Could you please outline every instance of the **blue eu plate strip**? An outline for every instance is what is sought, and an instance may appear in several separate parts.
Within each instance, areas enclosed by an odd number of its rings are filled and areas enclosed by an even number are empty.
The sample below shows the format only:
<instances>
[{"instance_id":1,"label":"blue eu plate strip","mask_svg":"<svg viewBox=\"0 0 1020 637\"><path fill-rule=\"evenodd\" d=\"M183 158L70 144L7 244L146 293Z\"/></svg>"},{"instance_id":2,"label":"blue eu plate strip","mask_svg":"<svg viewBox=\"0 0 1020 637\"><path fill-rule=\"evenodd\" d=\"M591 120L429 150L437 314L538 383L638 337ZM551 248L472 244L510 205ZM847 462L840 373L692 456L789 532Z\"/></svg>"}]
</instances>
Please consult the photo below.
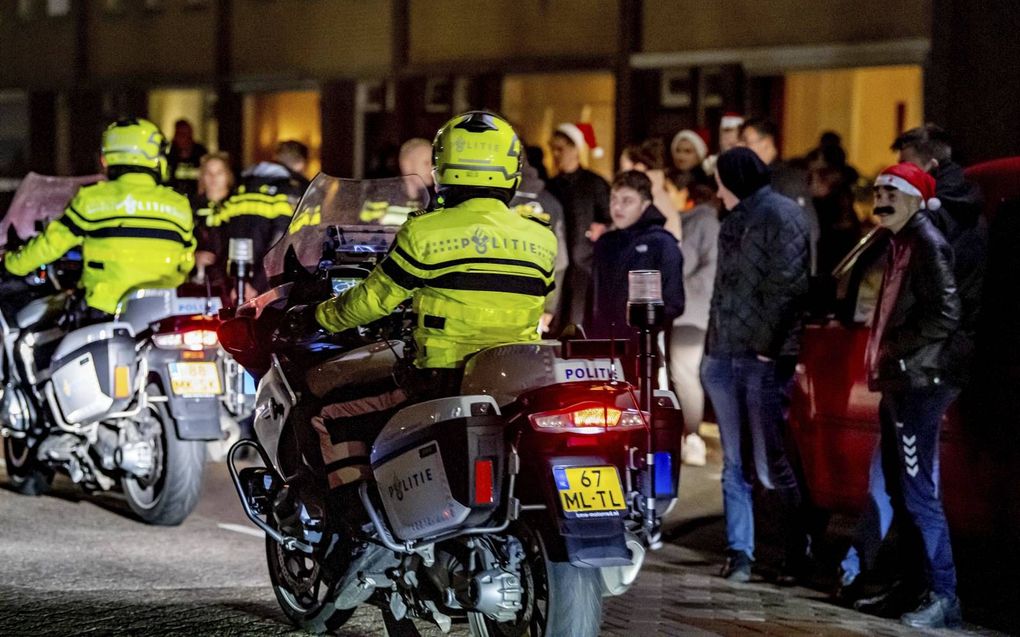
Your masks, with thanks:
<instances>
[{"instance_id":1,"label":"blue eu plate strip","mask_svg":"<svg viewBox=\"0 0 1020 637\"><path fill-rule=\"evenodd\" d=\"M553 470L554 477L558 490L562 491L571 489L567 477L565 467L554 467Z\"/></svg>"}]
</instances>

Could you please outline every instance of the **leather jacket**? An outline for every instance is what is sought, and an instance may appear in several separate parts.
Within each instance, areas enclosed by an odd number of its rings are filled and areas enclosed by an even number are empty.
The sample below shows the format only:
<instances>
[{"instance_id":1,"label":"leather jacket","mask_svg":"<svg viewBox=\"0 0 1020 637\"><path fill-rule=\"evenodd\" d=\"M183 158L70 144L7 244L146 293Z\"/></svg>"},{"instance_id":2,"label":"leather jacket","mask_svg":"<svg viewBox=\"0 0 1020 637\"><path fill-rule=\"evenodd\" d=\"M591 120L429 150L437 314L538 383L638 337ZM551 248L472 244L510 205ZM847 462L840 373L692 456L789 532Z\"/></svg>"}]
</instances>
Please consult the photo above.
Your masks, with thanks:
<instances>
[{"instance_id":1,"label":"leather jacket","mask_svg":"<svg viewBox=\"0 0 1020 637\"><path fill-rule=\"evenodd\" d=\"M869 387L875 391L892 391L921 388L946 384L957 385L962 371L951 359L948 345L961 324L961 303L953 273L954 261L952 249L925 212L921 211L914 215L903 229L893 237L879 300L867 349Z\"/></svg>"}]
</instances>

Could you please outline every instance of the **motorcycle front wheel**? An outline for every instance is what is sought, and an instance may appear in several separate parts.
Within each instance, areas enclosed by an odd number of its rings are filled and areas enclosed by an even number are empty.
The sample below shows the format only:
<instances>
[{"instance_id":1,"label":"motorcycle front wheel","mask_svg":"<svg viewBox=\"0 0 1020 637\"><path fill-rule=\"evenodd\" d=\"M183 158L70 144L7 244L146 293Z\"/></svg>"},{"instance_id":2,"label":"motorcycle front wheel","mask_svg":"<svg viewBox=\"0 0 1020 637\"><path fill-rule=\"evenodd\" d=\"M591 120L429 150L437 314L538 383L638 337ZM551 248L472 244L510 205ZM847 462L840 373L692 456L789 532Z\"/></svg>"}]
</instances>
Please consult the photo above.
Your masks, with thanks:
<instances>
[{"instance_id":1,"label":"motorcycle front wheel","mask_svg":"<svg viewBox=\"0 0 1020 637\"><path fill-rule=\"evenodd\" d=\"M477 637L552 637L563 635L574 637L597 637L600 631L602 604L600 573L597 569L576 567L566 562L555 562L550 560L540 533L524 521L511 529L525 550L525 557L521 565L523 592L522 608L514 622L497 622L479 613L468 613L471 634Z\"/></svg>"},{"instance_id":2,"label":"motorcycle front wheel","mask_svg":"<svg viewBox=\"0 0 1020 637\"><path fill-rule=\"evenodd\" d=\"M4 439L4 460L10 486L17 492L23 495L40 495L45 493L50 489L53 477L53 472L39 466L34 457L35 445L31 444L27 438L17 438L9 437Z\"/></svg>"},{"instance_id":3,"label":"motorcycle front wheel","mask_svg":"<svg viewBox=\"0 0 1020 637\"><path fill-rule=\"evenodd\" d=\"M337 609L334 604L336 597L335 587L315 556L296 550L289 550L279 543L267 536L266 541L267 562L273 589L282 610L292 623L303 630L319 634L338 629L350 619L356 609Z\"/></svg>"},{"instance_id":4,"label":"motorcycle front wheel","mask_svg":"<svg viewBox=\"0 0 1020 637\"><path fill-rule=\"evenodd\" d=\"M126 474L122 479L122 486L125 497L132 511L145 522L152 525L169 526L180 525L196 506L200 494L204 470L205 456L205 442L180 439L164 402L150 402L147 411L138 416L137 423L142 440L152 446L153 466L150 476L143 478ZM163 396L157 385L151 383L147 389L150 396Z\"/></svg>"}]
</instances>

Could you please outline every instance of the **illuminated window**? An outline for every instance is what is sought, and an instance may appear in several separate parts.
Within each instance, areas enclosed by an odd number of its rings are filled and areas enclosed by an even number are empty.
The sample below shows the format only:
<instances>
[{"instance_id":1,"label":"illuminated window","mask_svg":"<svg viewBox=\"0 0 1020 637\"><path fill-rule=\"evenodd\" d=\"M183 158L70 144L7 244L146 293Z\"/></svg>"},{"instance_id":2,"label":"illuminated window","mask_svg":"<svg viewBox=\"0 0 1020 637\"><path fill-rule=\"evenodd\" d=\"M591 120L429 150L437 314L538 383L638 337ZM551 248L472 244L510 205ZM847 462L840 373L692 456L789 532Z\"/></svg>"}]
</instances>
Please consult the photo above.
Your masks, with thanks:
<instances>
[{"instance_id":1,"label":"illuminated window","mask_svg":"<svg viewBox=\"0 0 1020 637\"><path fill-rule=\"evenodd\" d=\"M310 154L306 174L311 177L320 170L320 150L322 141L320 99L319 91L284 91L269 93L252 93L245 95L243 104L244 112L244 132L243 165L250 165L259 161L272 160L277 143L286 140L295 140L307 145Z\"/></svg>"},{"instance_id":2,"label":"illuminated window","mask_svg":"<svg viewBox=\"0 0 1020 637\"><path fill-rule=\"evenodd\" d=\"M47 0L47 14L52 17L59 17L68 15L70 11L70 0Z\"/></svg>"}]
</instances>

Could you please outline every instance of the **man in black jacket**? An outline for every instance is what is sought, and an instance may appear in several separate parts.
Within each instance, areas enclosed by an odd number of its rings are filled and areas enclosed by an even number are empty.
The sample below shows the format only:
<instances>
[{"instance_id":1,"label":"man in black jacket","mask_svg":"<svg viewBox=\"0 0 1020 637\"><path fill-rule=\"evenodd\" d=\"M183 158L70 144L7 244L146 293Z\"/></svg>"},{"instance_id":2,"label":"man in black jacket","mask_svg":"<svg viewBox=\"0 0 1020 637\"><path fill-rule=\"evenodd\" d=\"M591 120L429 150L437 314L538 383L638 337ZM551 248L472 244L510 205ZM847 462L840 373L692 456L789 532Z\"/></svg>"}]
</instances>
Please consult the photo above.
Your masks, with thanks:
<instances>
[{"instance_id":1,"label":"man in black jacket","mask_svg":"<svg viewBox=\"0 0 1020 637\"><path fill-rule=\"evenodd\" d=\"M954 273L961 302L961 326L953 337L949 347L953 367L964 384L969 380L975 347L975 337L981 306L981 300L988 253L988 232L985 219L982 215L983 197L977 185L966 180L963 168L953 160L951 143L947 132L934 124L928 124L904 132L894 142L891 148L899 153L899 161L913 163L935 178L935 195L941 203L940 209L927 212L931 220L954 250Z\"/></svg>"},{"instance_id":2,"label":"man in black jacket","mask_svg":"<svg viewBox=\"0 0 1020 637\"><path fill-rule=\"evenodd\" d=\"M866 363L870 390L883 392L880 407L881 441L873 460L869 490L872 505L867 508L859 526L852 551L842 567L852 564L855 552L871 555L889 528L889 522L877 519L890 509L913 521L922 538L926 560L926 579L930 590L916 611L902 615L902 622L913 627L959 626L961 620L949 531L939 495L938 435L941 418L958 393L959 370L954 368L950 342L960 328L961 304L954 276L952 249L928 216L939 208L932 177L912 163L903 162L884 170L875 181L875 213L893 234L885 274L866 351Z\"/></svg>"},{"instance_id":3,"label":"man in black jacket","mask_svg":"<svg viewBox=\"0 0 1020 637\"><path fill-rule=\"evenodd\" d=\"M593 245L609 225L609 184L597 174L583 167L581 161L582 151L596 152L596 148L591 125L562 124L553 134L549 143L558 174L545 185L563 206L569 262L560 296L560 308L554 324L553 335L568 325L583 323L591 284Z\"/></svg>"},{"instance_id":4,"label":"man in black jacket","mask_svg":"<svg viewBox=\"0 0 1020 637\"><path fill-rule=\"evenodd\" d=\"M763 487L774 492L781 505L787 556L780 583L793 583L793 570L803 565L805 537L796 521L801 505L800 490L784 444L785 405L799 347L800 317L808 290L809 254L809 230L802 211L796 202L772 190L768 168L750 148L738 147L721 154L716 165L716 178L724 205L731 211L721 224L715 285L711 304L705 356L701 371L704 386L716 413L723 451L722 481L729 558L722 574L730 581L749 581L754 548L752 485L755 476Z\"/></svg>"},{"instance_id":5,"label":"man in black jacket","mask_svg":"<svg viewBox=\"0 0 1020 637\"><path fill-rule=\"evenodd\" d=\"M683 284L683 257L675 237L663 227L667 218L652 204L652 185L648 176L640 171L626 171L618 174L611 185L610 212L614 229L602 235L594 246L592 300L585 323L588 336L596 338L617 338L631 341L624 372L627 379L637 378L637 359L630 354L637 352L637 332L627 325L627 300L629 296L629 272L635 270L657 270L661 272L662 296L665 307L665 324L669 325L684 311L685 299Z\"/></svg>"}]
</instances>

